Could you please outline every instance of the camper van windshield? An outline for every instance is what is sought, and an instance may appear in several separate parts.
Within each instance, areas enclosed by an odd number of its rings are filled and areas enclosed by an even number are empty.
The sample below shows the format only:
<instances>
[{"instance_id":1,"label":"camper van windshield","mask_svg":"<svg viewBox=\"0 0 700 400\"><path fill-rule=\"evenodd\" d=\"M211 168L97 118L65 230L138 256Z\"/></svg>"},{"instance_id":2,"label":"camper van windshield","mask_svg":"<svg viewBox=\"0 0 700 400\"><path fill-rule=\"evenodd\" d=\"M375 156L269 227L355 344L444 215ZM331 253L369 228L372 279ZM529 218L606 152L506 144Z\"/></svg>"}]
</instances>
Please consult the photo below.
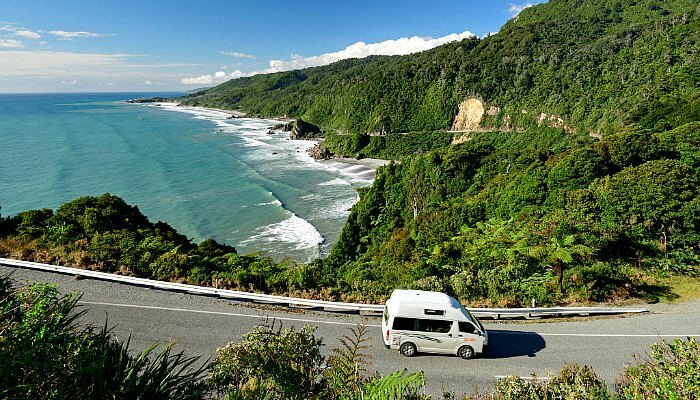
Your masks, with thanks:
<instances>
[{"instance_id":1,"label":"camper van windshield","mask_svg":"<svg viewBox=\"0 0 700 400\"><path fill-rule=\"evenodd\" d=\"M467 314L471 320L477 324L481 332L484 332L484 329L479 320L467 309L463 307L464 310Z\"/></svg>"}]
</instances>

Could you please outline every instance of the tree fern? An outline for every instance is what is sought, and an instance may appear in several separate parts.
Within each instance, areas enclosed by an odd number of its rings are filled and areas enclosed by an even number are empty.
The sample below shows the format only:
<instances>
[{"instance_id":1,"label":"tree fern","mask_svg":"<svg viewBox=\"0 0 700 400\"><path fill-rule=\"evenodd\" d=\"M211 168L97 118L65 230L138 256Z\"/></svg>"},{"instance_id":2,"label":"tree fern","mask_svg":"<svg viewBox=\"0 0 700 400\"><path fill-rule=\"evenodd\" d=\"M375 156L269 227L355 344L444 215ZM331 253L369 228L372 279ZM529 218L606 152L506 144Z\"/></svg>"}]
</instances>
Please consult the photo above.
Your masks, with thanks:
<instances>
[{"instance_id":1,"label":"tree fern","mask_svg":"<svg viewBox=\"0 0 700 400\"><path fill-rule=\"evenodd\" d=\"M365 384L362 396L362 400L388 400L417 399L424 398L418 392L424 387L425 379L423 372L419 372L407 374L406 369L392 373L384 377L373 379Z\"/></svg>"}]
</instances>

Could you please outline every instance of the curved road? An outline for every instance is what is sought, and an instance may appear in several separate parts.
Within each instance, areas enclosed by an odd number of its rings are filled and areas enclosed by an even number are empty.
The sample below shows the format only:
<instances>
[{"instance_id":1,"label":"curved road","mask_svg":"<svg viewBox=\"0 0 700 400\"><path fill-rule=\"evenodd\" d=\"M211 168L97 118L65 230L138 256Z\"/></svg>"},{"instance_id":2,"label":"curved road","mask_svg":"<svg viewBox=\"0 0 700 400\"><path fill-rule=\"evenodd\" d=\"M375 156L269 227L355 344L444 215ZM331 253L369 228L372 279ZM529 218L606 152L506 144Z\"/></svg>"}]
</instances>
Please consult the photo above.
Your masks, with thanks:
<instances>
[{"instance_id":1,"label":"curved road","mask_svg":"<svg viewBox=\"0 0 700 400\"><path fill-rule=\"evenodd\" d=\"M633 354L643 354L655 340L700 335L700 301L674 305L654 305L650 314L618 318L557 322L484 322L489 332L489 357L483 359L463 360L456 357L427 355L405 358L396 351L384 349L380 335L379 318L321 312L294 310L243 303L215 298L168 292L87 279L77 280L70 276L0 266L0 275L9 275L20 284L30 281L54 282L61 292L75 291L83 294L81 304L88 309L83 322L101 326L107 322L119 339L126 339L130 334L132 350L139 351L156 341L161 342L176 341L176 350L182 350L188 355L203 355L205 359L214 356L217 349L231 342L240 341L242 335L268 318L275 318L287 327L309 324L317 326L317 335L323 338L326 352L338 344L337 338L349 333L349 329L360 322L369 326L372 363L370 369L386 374L406 367L410 372L424 370L427 380L426 393L439 397L444 390L468 394L476 387L489 389L498 377L508 375L529 376L534 373L540 377L559 370L565 362L590 365L611 386L626 364L634 362Z\"/></svg>"}]
</instances>

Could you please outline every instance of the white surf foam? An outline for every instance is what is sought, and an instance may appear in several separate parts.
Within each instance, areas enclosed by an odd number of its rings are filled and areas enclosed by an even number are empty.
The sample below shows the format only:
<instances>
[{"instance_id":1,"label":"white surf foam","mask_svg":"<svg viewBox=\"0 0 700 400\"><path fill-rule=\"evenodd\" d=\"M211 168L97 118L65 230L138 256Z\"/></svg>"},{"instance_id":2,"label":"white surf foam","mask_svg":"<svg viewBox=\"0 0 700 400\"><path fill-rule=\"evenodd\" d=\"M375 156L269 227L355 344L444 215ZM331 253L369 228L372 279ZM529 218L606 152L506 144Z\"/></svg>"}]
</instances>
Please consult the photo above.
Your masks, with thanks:
<instances>
[{"instance_id":1,"label":"white surf foam","mask_svg":"<svg viewBox=\"0 0 700 400\"><path fill-rule=\"evenodd\" d=\"M268 191L268 195L272 198L272 200L268 202L263 202L255 204L257 206L274 205L278 206L283 207L283 203L276 197L275 197L273 193Z\"/></svg>"},{"instance_id":2,"label":"white surf foam","mask_svg":"<svg viewBox=\"0 0 700 400\"><path fill-rule=\"evenodd\" d=\"M255 242L284 242L290 244L297 250L302 250L317 247L324 243L325 240L318 230L312 224L293 213L289 212L290 217L282 221L259 228L255 230L255 234L240 244L246 245Z\"/></svg>"},{"instance_id":3,"label":"white surf foam","mask_svg":"<svg viewBox=\"0 0 700 400\"><path fill-rule=\"evenodd\" d=\"M318 186L349 186L352 184L351 183L341 178L337 178L326 182L319 183Z\"/></svg>"},{"instance_id":4,"label":"white surf foam","mask_svg":"<svg viewBox=\"0 0 700 400\"><path fill-rule=\"evenodd\" d=\"M322 219L327 219L343 217L347 217L350 213L350 209L356 204L359 199L356 197L348 197L336 201L331 205L329 207L325 207L321 210L317 211L316 217Z\"/></svg>"}]
</instances>

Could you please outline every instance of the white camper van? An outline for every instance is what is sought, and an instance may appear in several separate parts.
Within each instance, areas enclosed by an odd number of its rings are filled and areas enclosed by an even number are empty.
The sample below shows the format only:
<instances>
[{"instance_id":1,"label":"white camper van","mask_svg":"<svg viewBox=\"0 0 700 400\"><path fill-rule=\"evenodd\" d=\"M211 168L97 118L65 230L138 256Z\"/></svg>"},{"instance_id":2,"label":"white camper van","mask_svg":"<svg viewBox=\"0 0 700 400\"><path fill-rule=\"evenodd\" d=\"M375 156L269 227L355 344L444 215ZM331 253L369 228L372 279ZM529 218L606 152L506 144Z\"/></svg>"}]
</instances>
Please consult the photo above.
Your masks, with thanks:
<instances>
[{"instance_id":1,"label":"white camper van","mask_svg":"<svg viewBox=\"0 0 700 400\"><path fill-rule=\"evenodd\" d=\"M479 321L455 299L443 293L414 290L400 290L396 289L386 302L383 314L382 325L382 331L384 343L387 348L398 349L402 355L410 357L419 352L449 354L454 354L466 359L472 358L477 354L485 354L488 343L488 334Z\"/></svg>"}]
</instances>

